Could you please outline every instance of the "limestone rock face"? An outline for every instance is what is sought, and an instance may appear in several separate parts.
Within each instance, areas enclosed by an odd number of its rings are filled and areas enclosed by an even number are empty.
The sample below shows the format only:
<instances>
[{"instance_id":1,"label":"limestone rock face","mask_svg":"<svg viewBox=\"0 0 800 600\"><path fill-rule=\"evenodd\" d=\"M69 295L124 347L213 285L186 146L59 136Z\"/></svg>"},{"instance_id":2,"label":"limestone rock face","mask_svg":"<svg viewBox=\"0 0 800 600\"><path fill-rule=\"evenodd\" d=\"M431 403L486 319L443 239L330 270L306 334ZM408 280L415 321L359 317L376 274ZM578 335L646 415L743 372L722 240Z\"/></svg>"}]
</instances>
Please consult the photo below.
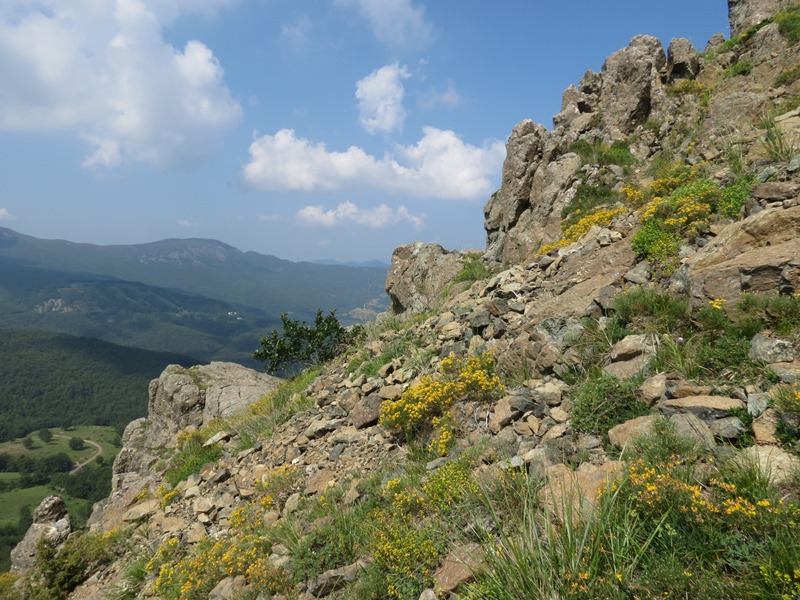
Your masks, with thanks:
<instances>
[{"instance_id":1,"label":"limestone rock face","mask_svg":"<svg viewBox=\"0 0 800 600\"><path fill-rule=\"evenodd\" d=\"M70 520L65 503L59 496L49 496L42 501L33 513L33 522L22 541L11 551L11 572L22 573L32 568L36 563L36 550L40 540L44 539L56 545L60 544L66 540L72 529Z\"/></svg>"},{"instance_id":2,"label":"limestone rock face","mask_svg":"<svg viewBox=\"0 0 800 600\"><path fill-rule=\"evenodd\" d=\"M743 220L728 225L708 244L686 260L685 269L690 294L695 300L703 302L709 299L722 298L733 304L740 292L791 293L800 289L800 205L786 209L780 208L763 210Z\"/></svg>"},{"instance_id":3,"label":"limestone rock face","mask_svg":"<svg viewBox=\"0 0 800 600\"><path fill-rule=\"evenodd\" d=\"M670 41L667 53L667 77L669 81L674 81L680 79L693 79L699 74L700 68L700 56L697 50L687 38L677 38Z\"/></svg>"},{"instance_id":4,"label":"limestone rock face","mask_svg":"<svg viewBox=\"0 0 800 600\"><path fill-rule=\"evenodd\" d=\"M630 134L637 125L643 124L649 117L654 106L664 94L661 90L659 77L667 62L661 43L656 37L640 35L633 38L627 48L618 51L607 58L601 72L602 83L600 108L603 112L604 123L624 134Z\"/></svg>"},{"instance_id":5,"label":"limestone rock face","mask_svg":"<svg viewBox=\"0 0 800 600\"><path fill-rule=\"evenodd\" d=\"M148 417L131 422L123 433L123 447L114 463L115 487L119 484L122 473L146 474L159 457L163 448L175 448L178 433L188 428L198 428L216 418L231 414L255 402L277 387L281 379L233 363L213 362L208 365L198 366L187 369L177 365L169 365L158 379L152 381L149 388Z\"/></svg>"},{"instance_id":6,"label":"limestone rock face","mask_svg":"<svg viewBox=\"0 0 800 600\"><path fill-rule=\"evenodd\" d=\"M462 265L461 255L456 252L449 252L437 244L423 244L419 242L394 249L391 265L386 281L386 290L392 302L392 311L396 314L407 313L412 314L424 312L440 304L443 291L461 271Z\"/></svg>"},{"instance_id":7,"label":"limestone rock face","mask_svg":"<svg viewBox=\"0 0 800 600\"><path fill-rule=\"evenodd\" d=\"M742 33L746 30L778 12L781 4L781 0L728 0L729 16L729 20L731 32L731 36L736 36Z\"/></svg>"}]
</instances>

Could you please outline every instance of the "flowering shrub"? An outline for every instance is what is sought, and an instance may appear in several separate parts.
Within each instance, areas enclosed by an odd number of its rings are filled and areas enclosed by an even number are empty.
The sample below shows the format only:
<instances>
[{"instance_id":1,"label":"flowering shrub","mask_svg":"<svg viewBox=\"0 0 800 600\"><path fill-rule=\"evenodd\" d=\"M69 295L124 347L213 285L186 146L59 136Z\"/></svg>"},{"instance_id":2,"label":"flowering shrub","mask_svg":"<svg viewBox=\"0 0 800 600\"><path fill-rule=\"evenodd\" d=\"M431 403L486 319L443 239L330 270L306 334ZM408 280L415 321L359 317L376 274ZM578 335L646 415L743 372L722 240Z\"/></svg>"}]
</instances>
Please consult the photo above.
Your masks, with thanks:
<instances>
[{"instance_id":1,"label":"flowering shrub","mask_svg":"<svg viewBox=\"0 0 800 600\"><path fill-rule=\"evenodd\" d=\"M612 209L604 208L598 209L583 217L575 223L566 227L560 240L544 246L540 250L540 254L546 254L553 249L566 246L576 241L594 226L606 226L616 217L626 213L627 209L621 207Z\"/></svg>"},{"instance_id":2,"label":"flowering shrub","mask_svg":"<svg viewBox=\"0 0 800 600\"><path fill-rule=\"evenodd\" d=\"M286 572L269 564L270 544L261 516L264 509L263 502L252 502L239 504L230 514L228 534L216 540L206 537L193 547L188 553L180 547L178 538L169 538L159 548L146 566L147 571L157 573L152 588L153 593L169 599L205 599L216 584L227 576L244 575L249 583L259 590L274 593L288 593L291 588L291 580Z\"/></svg>"},{"instance_id":3,"label":"flowering shrub","mask_svg":"<svg viewBox=\"0 0 800 600\"><path fill-rule=\"evenodd\" d=\"M257 483L257 487L263 495L260 501L265 508L273 508L281 510L289 496L294 493L300 491L302 482L302 474L300 470L297 466L289 464L284 464L263 475L261 481Z\"/></svg>"},{"instance_id":4,"label":"flowering shrub","mask_svg":"<svg viewBox=\"0 0 800 600\"><path fill-rule=\"evenodd\" d=\"M433 419L438 418L436 425L441 428L447 421L440 419L455 402L468 399L487 401L495 397L502 390L502 384L494 369L495 361L491 355L485 354L462 359L451 355L441 360L439 367L439 376L429 375L421 377L418 383L404 392L400 399L393 402L384 402L381 407L380 424L388 429L413 434L434 426Z\"/></svg>"}]
</instances>

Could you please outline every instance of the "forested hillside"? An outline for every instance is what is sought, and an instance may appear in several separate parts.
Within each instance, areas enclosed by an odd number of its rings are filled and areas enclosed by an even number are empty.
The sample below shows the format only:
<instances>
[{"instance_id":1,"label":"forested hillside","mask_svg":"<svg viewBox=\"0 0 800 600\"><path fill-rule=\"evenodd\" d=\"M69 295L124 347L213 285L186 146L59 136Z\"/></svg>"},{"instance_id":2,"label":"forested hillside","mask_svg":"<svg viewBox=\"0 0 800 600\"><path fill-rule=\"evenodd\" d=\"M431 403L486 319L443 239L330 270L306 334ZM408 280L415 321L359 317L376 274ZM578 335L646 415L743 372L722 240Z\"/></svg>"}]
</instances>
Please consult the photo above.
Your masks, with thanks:
<instances>
[{"instance_id":1,"label":"forested hillside","mask_svg":"<svg viewBox=\"0 0 800 600\"><path fill-rule=\"evenodd\" d=\"M190 366L197 360L183 355L155 352L121 346L93 339L24 329L0 329L0 413L4 416L0 422L0 441L12 439L44 427L85 424L117 426L120 430L131 420L145 415L147 404L147 386L168 364L175 363Z\"/></svg>"}]
</instances>

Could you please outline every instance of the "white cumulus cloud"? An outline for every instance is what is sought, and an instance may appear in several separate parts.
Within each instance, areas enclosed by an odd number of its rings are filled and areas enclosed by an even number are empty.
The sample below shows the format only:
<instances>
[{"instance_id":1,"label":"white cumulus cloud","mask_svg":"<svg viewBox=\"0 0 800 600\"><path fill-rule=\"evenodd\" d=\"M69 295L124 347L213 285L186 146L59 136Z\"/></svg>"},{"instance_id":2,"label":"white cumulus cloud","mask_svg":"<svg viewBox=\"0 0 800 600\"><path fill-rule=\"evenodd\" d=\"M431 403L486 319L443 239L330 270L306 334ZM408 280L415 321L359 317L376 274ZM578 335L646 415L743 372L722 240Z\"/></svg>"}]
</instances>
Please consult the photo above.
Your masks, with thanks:
<instances>
[{"instance_id":1,"label":"white cumulus cloud","mask_svg":"<svg viewBox=\"0 0 800 600\"><path fill-rule=\"evenodd\" d=\"M191 163L209 158L216 151L223 133L238 122L242 109L225 84L223 68L208 47L194 39L178 49L163 40L162 27L188 12L210 14L236 0L209 0L200 3L188 0L70 0L43 0L34 4L25 0L12 0L0 7L0 69L4 80L0 90L0 131L73 131L92 148L83 163L86 167L113 166L130 160L161 166Z\"/></svg>"},{"instance_id":2,"label":"white cumulus cloud","mask_svg":"<svg viewBox=\"0 0 800 600\"><path fill-rule=\"evenodd\" d=\"M7 208L0 208L0 220L14 220L15 218Z\"/></svg>"},{"instance_id":3,"label":"white cumulus cloud","mask_svg":"<svg viewBox=\"0 0 800 600\"><path fill-rule=\"evenodd\" d=\"M350 223L377 229L405 222L410 223L417 231L424 226L424 215L418 216L411 214L404 205L394 209L385 204L369 209L363 209L348 201L339 204L335 209L326 211L322 205L313 205L307 206L298 211L297 218L304 224L317 226L330 227L346 223Z\"/></svg>"},{"instance_id":4,"label":"white cumulus cloud","mask_svg":"<svg viewBox=\"0 0 800 600\"><path fill-rule=\"evenodd\" d=\"M367 21L375 38L381 43L394 48L424 48L430 41L433 34L433 27L426 19L424 6L415 6L412 0L334 0L335 5L347 7L355 7Z\"/></svg>"},{"instance_id":5,"label":"white cumulus cloud","mask_svg":"<svg viewBox=\"0 0 800 600\"><path fill-rule=\"evenodd\" d=\"M410 77L408 69L395 63L377 69L356 83L356 96L359 107L359 118L362 125L370 134L381 132L387 133L402 129L406 116L406 112L403 105L404 91L402 81Z\"/></svg>"},{"instance_id":6,"label":"white cumulus cloud","mask_svg":"<svg viewBox=\"0 0 800 600\"><path fill-rule=\"evenodd\" d=\"M184 220L178 220L176 224L182 227L187 228L193 228L197 226L197 223L191 221L187 219L182 219Z\"/></svg>"},{"instance_id":7,"label":"white cumulus cloud","mask_svg":"<svg viewBox=\"0 0 800 600\"><path fill-rule=\"evenodd\" d=\"M391 191L399 191L419 197L464 200L486 198L498 185L505 147L501 141L493 140L478 146L466 143L454 131L425 127L422 138L414 145L395 147L394 152L377 158L366 153L363 149L353 146L342 152L329 151L324 144L297 137L293 129L281 129L274 135L263 135L255 139L249 148L250 160L243 169L243 177L248 184L263 191L323 191L364 186Z\"/></svg>"}]
</instances>

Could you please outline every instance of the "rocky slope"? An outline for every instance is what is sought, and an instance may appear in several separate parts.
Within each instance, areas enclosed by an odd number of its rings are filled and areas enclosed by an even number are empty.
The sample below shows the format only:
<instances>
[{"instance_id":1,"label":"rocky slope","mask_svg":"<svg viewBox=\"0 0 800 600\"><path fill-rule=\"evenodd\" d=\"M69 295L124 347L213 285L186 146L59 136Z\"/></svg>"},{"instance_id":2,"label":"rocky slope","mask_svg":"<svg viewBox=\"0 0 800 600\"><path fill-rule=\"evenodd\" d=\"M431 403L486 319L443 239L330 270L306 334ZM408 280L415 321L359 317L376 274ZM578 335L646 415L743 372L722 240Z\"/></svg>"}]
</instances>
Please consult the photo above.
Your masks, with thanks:
<instances>
[{"instance_id":1,"label":"rocky slope","mask_svg":"<svg viewBox=\"0 0 800 600\"><path fill-rule=\"evenodd\" d=\"M791 321L800 303L800 72L800 46L776 15L793 8L771 0L729 0L732 41L715 35L702 55L686 40L673 40L666 51L655 37L639 36L566 91L552 130L527 120L515 126L509 139L502 186L485 207L487 246L482 257L462 255L419 243L396 250L386 284L394 312L372 327L364 345L331 364L281 406L290 409L263 425L277 401L261 399L277 381L216 366L186 370L171 368L151 385L149 418L130 424L117 462L113 495L95 508L91 528L99 538L123 527L129 543L88 566L70 589L69 598L144 597L278 598L367 597L368 574L383 573L383 594L405 598L466 597L482 552L474 541L454 538L437 546L430 573L391 571L404 555L388 553L377 541L365 548L325 538L326 528L347 514L371 521L378 540L388 512L363 512L388 496L400 507L399 473L421 472L418 489L434 504L441 477L458 490L452 465L474 452L468 476L485 483L514 468L537 474L549 480L543 504L565 493L583 511L597 501L598 485L623 468L619 453L662 417L708 452L754 458L795 502L798 459L778 443L797 429L792 412L774 407L777 390L800 390L800 322ZM443 394L442 379L461 391L422 427L396 416L425 390ZM192 438L219 457L173 484L176 448ZM599 409L587 410L586 389L612 380L609 403L629 392L634 401L607 423ZM683 298L683 312L671 326L657 323L656 303ZM778 297L745 323L741 293L747 298ZM190 575L192 556L218 574L212 583ZM127 565L149 559L144 577L133 585ZM42 575L19 560L20 585ZM496 385L483 361L494 362L505 386ZM407 420L430 408L423 402L403 415ZM740 352L745 354L714 354L728 341ZM636 313L621 316L643 288ZM245 409L236 417L228 407L231 396ZM447 358L493 356L476 364ZM424 522L434 517L420 507L414 517ZM465 268L479 264L478 276L464 277ZM639 233L651 228L660 246Z\"/></svg>"}]
</instances>

